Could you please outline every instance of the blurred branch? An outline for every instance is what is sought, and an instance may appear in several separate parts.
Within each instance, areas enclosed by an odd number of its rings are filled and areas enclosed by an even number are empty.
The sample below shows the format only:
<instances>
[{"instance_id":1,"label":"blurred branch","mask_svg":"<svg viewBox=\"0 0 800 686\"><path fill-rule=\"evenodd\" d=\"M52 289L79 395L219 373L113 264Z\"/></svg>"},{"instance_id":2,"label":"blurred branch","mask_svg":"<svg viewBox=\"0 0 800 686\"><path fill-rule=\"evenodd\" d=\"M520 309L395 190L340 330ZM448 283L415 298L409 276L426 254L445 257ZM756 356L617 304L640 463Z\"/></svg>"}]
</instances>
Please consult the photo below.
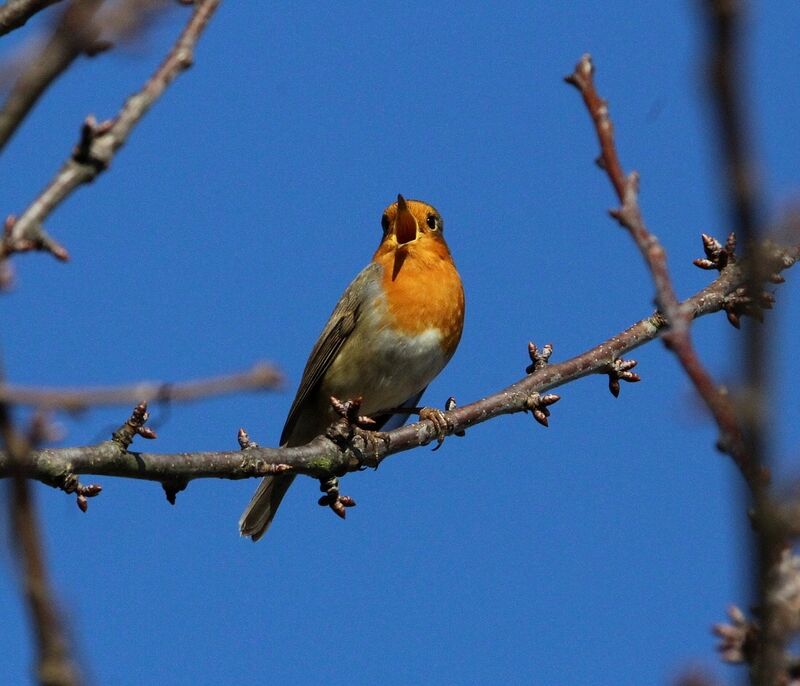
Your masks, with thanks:
<instances>
[{"instance_id":1,"label":"blurred branch","mask_svg":"<svg viewBox=\"0 0 800 686\"><path fill-rule=\"evenodd\" d=\"M28 481L23 478L14 478L12 482L11 519L15 544L19 554L19 564L24 586L24 592L35 633L38 649L38 662L36 670L39 683L48 686L71 686L81 683L76 666L71 658L68 644L55 603L47 572L33 495Z\"/></svg>"},{"instance_id":2,"label":"blurred branch","mask_svg":"<svg viewBox=\"0 0 800 686\"><path fill-rule=\"evenodd\" d=\"M746 290L750 295L758 291L768 274L768 268L760 253L759 231L764 203L760 193L746 104L742 41L744 18L744 3L739 0L704 0L703 5L708 32L707 71L710 101L716 115L721 179L732 226L753 256L748 267ZM785 566L785 550L789 540L789 529L781 517L775 516L776 506L765 483L755 494L753 518L757 549L754 583L759 610L759 629L750 661L752 683L764 686L790 681L786 647L799 627L785 620L786 612L781 602L781 568ZM769 389L770 353L769 327L750 325L746 331L742 354L743 386L738 395L737 412L745 451L766 470L769 465L770 394Z\"/></svg>"},{"instance_id":3,"label":"blurred branch","mask_svg":"<svg viewBox=\"0 0 800 686\"><path fill-rule=\"evenodd\" d=\"M719 150L723 160L721 176L733 229L746 245L756 238L759 210L761 204L758 180L751 150L751 143L744 106L742 68L741 62L742 0L703 0L709 36L707 73L712 97L711 104L714 108L718 124L716 131L719 135Z\"/></svg>"},{"instance_id":4,"label":"blurred branch","mask_svg":"<svg viewBox=\"0 0 800 686\"><path fill-rule=\"evenodd\" d=\"M10 404L34 406L43 409L59 409L69 411L78 411L102 405L125 405L143 401L174 402L183 402L238 392L276 389L282 385L283 377L276 368L268 364L258 364L249 370L240 373L180 383L156 382L141 382L125 386L63 389L31 387L0 383L0 402L6 402Z\"/></svg>"},{"instance_id":5,"label":"blurred branch","mask_svg":"<svg viewBox=\"0 0 800 686\"><path fill-rule=\"evenodd\" d=\"M74 686L81 683L76 666L71 657L67 637L63 628L47 572L33 493L21 467L28 462L31 447L30 440L17 434L12 425L7 404L0 402L0 437L5 447L5 454L11 477L9 505L12 539L17 551L15 558L18 563L22 586L37 645L36 674L39 683L45 686Z\"/></svg>"},{"instance_id":6,"label":"blurred branch","mask_svg":"<svg viewBox=\"0 0 800 686\"><path fill-rule=\"evenodd\" d=\"M9 0L0 7L0 37L12 31L25 25L32 16L52 5L62 0Z\"/></svg>"},{"instance_id":7,"label":"blurred branch","mask_svg":"<svg viewBox=\"0 0 800 686\"><path fill-rule=\"evenodd\" d=\"M320 478L377 465L388 456L425 445L437 438L441 425L431 420L424 420L384 434L375 434L341 426L343 419L338 426L304 446L288 448L247 447L244 451L194 452L170 454L139 453L127 450L129 443L113 440L94 446L48 449L32 452L25 468L26 476L62 488L64 480L76 474L90 474L182 483L197 478L218 478L241 479L290 469L294 472ZM582 354L563 362L550 364L540 359L530 374L499 392L471 404L443 412L447 434L458 434L468 428L505 414L534 411L558 396L542 396L544 392L591 374L609 375L624 354L658 337L665 327L665 319L657 312ZM746 272L742 261L725 266L715 281L680 305L693 318L724 310L728 297L744 284ZM772 255L779 271L792 265L800 256L800 245L783 250L773 246ZM0 454L0 477L11 475L8 456Z\"/></svg>"},{"instance_id":8,"label":"blurred branch","mask_svg":"<svg viewBox=\"0 0 800 686\"><path fill-rule=\"evenodd\" d=\"M108 167L117 151L127 140L132 130L177 76L192 65L195 45L221 0L197 0L192 16L165 59L141 90L129 97L115 119L97 124L93 117L88 117L82 127L79 141L71 155L45 189L19 217L11 217L6 235L0 246L0 260L12 253L24 249L49 249L42 239L44 234L43 223L53 210L80 186L91 182Z\"/></svg>"},{"instance_id":9,"label":"blurred branch","mask_svg":"<svg viewBox=\"0 0 800 686\"><path fill-rule=\"evenodd\" d=\"M78 56L90 48L98 38L99 30L94 20L95 15L102 4L103 0L71 0L62 14L50 37L36 55L26 61L26 66L15 82L0 112L0 152L2 150L35 103L49 86L67 69Z\"/></svg>"}]
</instances>

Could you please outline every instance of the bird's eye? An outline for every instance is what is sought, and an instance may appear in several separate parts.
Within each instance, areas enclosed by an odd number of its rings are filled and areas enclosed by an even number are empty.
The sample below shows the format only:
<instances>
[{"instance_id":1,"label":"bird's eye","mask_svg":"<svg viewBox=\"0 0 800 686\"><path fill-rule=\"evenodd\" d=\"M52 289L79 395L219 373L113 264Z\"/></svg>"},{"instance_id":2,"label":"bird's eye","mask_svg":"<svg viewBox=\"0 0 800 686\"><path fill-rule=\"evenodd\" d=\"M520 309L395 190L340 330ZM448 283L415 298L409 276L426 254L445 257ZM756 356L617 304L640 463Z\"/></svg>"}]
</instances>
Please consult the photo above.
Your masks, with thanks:
<instances>
[{"instance_id":1,"label":"bird's eye","mask_svg":"<svg viewBox=\"0 0 800 686\"><path fill-rule=\"evenodd\" d=\"M438 221L436 216L432 214L428 214L426 221L427 225L430 229L435 230L438 228Z\"/></svg>"},{"instance_id":2,"label":"bird's eye","mask_svg":"<svg viewBox=\"0 0 800 686\"><path fill-rule=\"evenodd\" d=\"M383 214L381 219L381 223L383 231L385 232L388 230L390 222L387 214Z\"/></svg>"}]
</instances>

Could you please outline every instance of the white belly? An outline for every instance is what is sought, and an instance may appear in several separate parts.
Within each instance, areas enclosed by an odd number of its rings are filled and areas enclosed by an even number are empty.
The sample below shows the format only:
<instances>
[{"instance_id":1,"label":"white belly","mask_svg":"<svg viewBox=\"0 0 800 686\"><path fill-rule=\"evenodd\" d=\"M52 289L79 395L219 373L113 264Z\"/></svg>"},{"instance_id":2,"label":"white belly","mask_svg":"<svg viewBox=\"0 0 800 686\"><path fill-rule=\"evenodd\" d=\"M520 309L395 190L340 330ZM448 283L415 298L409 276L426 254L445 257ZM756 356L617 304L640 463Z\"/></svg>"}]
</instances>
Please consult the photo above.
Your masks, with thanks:
<instances>
[{"instance_id":1,"label":"white belly","mask_svg":"<svg viewBox=\"0 0 800 686\"><path fill-rule=\"evenodd\" d=\"M432 328L412 336L403 336L379 327L378 323L386 320L379 312L372 310L371 316L365 313L347 341L326 375L323 387L324 396L332 395L342 399L363 396L361 413L370 415L383 410L397 407L421 391L443 368L447 361L441 346L441 332Z\"/></svg>"}]
</instances>

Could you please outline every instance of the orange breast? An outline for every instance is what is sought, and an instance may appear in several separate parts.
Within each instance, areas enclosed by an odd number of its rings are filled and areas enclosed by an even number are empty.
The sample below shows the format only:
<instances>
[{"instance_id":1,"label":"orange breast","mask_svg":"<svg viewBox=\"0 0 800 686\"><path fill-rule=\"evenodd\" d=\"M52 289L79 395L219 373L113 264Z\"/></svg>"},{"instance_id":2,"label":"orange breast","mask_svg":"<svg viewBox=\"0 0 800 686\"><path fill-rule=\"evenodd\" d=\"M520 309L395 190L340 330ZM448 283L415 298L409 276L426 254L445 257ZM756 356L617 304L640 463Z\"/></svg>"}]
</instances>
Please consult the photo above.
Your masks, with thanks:
<instances>
[{"instance_id":1,"label":"orange breast","mask_svg":"<svg viewBox=\"0 0 800 686\"><path fill-rule=\"evenodd\" d=\"M409 335L418 334L430 329L437 329L441 334L444 351L448 358L454 352L462 333L464 317L464 294L460 278L446 244L441 237L423 234L414 242L400 248L384 244L378 250L373 259L384 267L383 284L387 299L389 313L398 329Z\"/></svg>"}]
</instances>

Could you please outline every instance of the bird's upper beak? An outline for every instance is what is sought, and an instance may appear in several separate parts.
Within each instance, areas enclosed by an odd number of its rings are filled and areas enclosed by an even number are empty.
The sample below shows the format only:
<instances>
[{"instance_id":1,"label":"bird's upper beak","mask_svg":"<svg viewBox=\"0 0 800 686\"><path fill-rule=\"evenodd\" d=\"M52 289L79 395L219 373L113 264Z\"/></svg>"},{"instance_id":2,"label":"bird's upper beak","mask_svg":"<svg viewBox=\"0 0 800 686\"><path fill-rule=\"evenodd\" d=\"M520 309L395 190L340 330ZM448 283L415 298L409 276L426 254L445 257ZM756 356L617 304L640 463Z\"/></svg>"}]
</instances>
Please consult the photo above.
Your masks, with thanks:
<instances>
[{"instance_id":1,"label":"bird's upper beak","mask_svg":"<svg viewBox=\"0 0 800 686\"><path fill-rule=\"evenodd\" d=\"M417 238L418 228L417 221L409 209L406 201L402 195L398 194L397 203L397 212L395 222L395 236L398 244L403 245L409 243Z\"/></svg>"}]
</instances>

